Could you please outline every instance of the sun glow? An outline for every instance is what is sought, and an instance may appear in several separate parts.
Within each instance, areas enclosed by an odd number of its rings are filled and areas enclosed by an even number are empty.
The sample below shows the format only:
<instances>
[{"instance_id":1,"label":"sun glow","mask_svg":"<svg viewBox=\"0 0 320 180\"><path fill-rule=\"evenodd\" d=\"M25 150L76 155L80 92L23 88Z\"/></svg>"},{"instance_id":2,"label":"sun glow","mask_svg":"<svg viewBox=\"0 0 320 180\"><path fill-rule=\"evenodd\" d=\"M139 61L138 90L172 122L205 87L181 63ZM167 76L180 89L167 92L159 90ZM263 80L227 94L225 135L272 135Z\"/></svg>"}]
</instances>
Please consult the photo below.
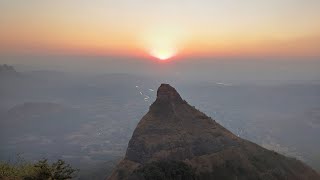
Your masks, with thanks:
<instances>
[{"instance_id":1,"label":"sun glow","mask_svg":"<svg viewBox=\"0 0 320 180\"><path fill-rule=\"evenodd\" d=\"M146 49L147 53L156 58L162 61L167 60L177 55L178 54L180 49L181 49L183 37L182 34L184 34L182 29L177 27L173 25L162 24L164 25L156 24L158 25L153 26L158 28L152 28L148 29L144 32L142 36L144 49Z\"/></svg>"},{"instance_id":2,"label":"sun glow","mask_svg":"<svg viewBox=\"0 0 320 180\"><path fill-rule=\"evenodd\" d=\"M171 58L176 55L177 52L175 50L171 49L153 49L155 50L151 50L150 55L157 58L157 59L162 60L167 60Z\"/></svg>"},{"instance_id":3,"label":"sun glow","mask_svg":"<svg viewBox=\"0 0 320 180\"><path fill-rule=\"evenodd\" d=\"M150 38L148 45L149 47L149 54L154 57L158 58L160 60L166 60L174 56L178 53L178 46L177 42L174 37L164 34L158 34Z\"/></svg>"}]
</instances>

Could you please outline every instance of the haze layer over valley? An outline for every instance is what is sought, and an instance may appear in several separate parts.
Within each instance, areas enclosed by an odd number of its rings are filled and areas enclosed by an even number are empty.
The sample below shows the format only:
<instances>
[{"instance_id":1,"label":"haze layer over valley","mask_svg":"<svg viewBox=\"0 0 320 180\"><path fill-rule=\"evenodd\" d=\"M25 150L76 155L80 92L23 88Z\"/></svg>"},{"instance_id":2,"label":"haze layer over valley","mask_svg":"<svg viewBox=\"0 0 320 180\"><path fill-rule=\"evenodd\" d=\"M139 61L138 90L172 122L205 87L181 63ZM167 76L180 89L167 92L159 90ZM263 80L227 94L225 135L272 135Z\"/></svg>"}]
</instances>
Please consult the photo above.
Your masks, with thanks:
<instances>
[{"instance_id":1,"label":"haze layer over valley","mask_svg":"<svg viewBox=\"0 0 320 180\"><path fill-rule=\"evenodd\" d=\"M101 178L107 176L115 165L124 155L127 145L138 122L147 111L151 103L155 100L157 87L163 82L174 84L184 98L191 104L213 118L236 135L250 140L264 147L301 160L319 170L320 166L319 154L320 150L320 144L318 139L320 130L320 85L319 81L310 80L296 81L262 81L236 82L212 80L208 81L199 79L195 80L188 80L177 77L171 78L164 76L148 76L135 73L119 73L81 74L51 71L39 71L24 70L1 74L0 79L0 110L1 122L0 156L1 160L15 159L17 153L29 160L33 160L45 157L54 160L60 158L64 159L80 169L80 178L93 177Z\"/></svg>"}]
</instances>

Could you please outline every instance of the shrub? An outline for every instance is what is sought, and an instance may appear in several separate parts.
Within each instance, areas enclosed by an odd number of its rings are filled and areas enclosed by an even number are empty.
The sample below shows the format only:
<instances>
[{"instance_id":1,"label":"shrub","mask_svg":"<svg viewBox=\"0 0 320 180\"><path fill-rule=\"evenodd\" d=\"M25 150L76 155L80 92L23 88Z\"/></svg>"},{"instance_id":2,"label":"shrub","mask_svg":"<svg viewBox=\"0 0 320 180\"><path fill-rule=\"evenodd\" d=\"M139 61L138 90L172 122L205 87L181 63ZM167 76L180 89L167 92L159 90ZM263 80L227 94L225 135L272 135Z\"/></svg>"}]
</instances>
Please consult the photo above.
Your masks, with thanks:
<instances>
[{"instance_id":1,"label":"shrub","mask_svg":"<svg viewBox=\"0 0 320 180\"><path fill-rule=\"evenodd\" d=\"M66 164L63 160L59 160L51 164L50 163L49 164L47 159L43 160L37 161L39 162L33 164L29 162L24 161L20 161L16 163L12 164L8 162L0 162L0 179L6 179L10 180L13 179L18 180L22 179L27 180L64 180L71 179L76 176L76 174L78 170L74 169L68 164Z\"/></svg>"}]
</instances>

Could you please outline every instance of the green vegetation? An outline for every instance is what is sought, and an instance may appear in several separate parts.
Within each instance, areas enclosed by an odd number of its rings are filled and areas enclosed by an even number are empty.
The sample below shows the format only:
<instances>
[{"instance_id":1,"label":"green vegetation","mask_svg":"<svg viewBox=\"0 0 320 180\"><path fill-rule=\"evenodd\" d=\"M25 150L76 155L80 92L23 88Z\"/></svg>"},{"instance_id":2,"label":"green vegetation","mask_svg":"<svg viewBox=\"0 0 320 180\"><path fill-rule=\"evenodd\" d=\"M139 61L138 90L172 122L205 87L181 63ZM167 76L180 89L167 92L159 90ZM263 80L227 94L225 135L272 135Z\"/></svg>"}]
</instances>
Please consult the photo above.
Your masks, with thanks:
<instances>
[{"instance_id":1,"label":"green vegetation","mask_svg":"<svg viewBox=\"0 0 320 180\"><path fill-rule=\"evenodd\" d=\"M0 162L0 179L9 180L64 180L71 179L76 176L76 174L78 170L74 169L68 164L67 164L62 160L58 160L55 162L50 164L47 159L41 160L35 163L28 162L20 159L18 162L13 164L8 162Z\"/></svg>"},{"instance_id":2,"label":"green vegetation","mask_svg":"<svg viewBox=\"0 0 320 180\"><path fill-rule=\"evenodd\" d=\"M131 179L148 180L194 180L195 178L195 172L192 168L192 167L180 161L156 161L158 162L153 162L145 165L133 172L133 178Z\"/></svg>"}]
</instances>

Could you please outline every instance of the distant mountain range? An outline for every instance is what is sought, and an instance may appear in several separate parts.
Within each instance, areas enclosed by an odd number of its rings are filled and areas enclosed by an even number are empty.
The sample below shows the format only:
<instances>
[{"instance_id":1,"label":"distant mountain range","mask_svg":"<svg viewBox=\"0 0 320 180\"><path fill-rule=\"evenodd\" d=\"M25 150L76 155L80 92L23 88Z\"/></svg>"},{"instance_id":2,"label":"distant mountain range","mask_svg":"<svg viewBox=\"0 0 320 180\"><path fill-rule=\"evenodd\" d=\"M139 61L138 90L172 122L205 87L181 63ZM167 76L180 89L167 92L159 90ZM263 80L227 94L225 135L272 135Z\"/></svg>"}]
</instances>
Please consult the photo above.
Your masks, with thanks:
<instances>
[{"instance_id":1,"label":"distant mountain range","mask_svg":"<svg viewBox=\"0 0 320 180\"><path fill-rule=\"evenodd\" d=\"M315 180L320 179L320 175L315 171L303 163L293 158L286 157L276 152L268 150L256 144L241 138L235 135L215 121L203 113L191 106L184 100L180 96L174 88L167 84L162 84L157 91L157 99L150 107L149 111L141 120L134 131L126 152L124 159L117 165L109 179L109 180L128 179L132 180L155 179L215 179L246 180L250 179L255 180Z\"/></svg>"}]
</instances>

